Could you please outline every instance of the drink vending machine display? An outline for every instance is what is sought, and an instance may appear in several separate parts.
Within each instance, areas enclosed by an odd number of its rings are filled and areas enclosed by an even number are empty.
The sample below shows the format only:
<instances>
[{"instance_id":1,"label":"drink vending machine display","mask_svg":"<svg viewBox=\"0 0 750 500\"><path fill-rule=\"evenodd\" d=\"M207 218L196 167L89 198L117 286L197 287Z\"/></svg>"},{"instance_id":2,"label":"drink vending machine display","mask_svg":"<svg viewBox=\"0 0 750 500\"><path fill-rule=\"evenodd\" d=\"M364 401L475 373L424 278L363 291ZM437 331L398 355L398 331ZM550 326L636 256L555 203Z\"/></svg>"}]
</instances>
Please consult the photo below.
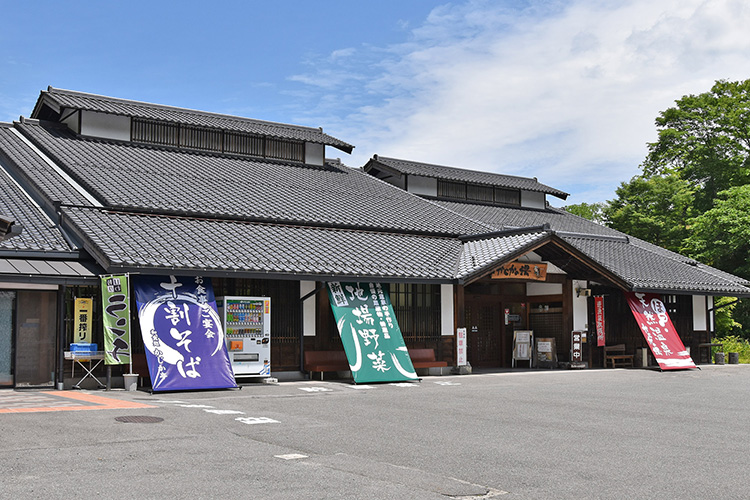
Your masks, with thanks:
<instances>
[{"instance_id":1,"label":"drink vending machine display","mask_svg":"<svg viewBox=\"0 0 750 500\"><path fill-rule=\"evenodd\" d=\"M248 376L270 376L270 360L271 356L270 345L271 337L270 322L270 297L218 297L216 302L225 330L227 346L235 377Z\"/></svg>"}]
</instances>

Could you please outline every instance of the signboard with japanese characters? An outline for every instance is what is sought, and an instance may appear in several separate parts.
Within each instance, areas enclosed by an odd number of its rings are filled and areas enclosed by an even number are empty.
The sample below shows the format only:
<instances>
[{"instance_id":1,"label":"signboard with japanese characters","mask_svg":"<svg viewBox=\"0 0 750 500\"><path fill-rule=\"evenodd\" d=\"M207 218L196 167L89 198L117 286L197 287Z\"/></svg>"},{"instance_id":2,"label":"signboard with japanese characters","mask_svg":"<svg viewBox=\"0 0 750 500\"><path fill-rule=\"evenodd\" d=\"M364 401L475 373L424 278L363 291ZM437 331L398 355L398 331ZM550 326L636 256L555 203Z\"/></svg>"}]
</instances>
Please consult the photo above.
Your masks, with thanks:
<instances>
[{"instance_id":1,"label":"signboard with japanese characters","mask_svg":"<svg viewBox=\"0 0 750 500\"><path fill-rule=\"evenodd\" d=\"M74 343L91 343L92 335L93 298L76 298L74 305L75 310L74 323Z\"/></svg>"},{"instance_id":2,"label":"signboard with japanese characters","mask_svg":"<svg viewBox=\"0 0 750 500\"><path fill-rule=\"evenodd\" d=\"M585 341L584 332L580 331L572 331L571 336L571 367L579 367L584 364L583 357L583 344Z\"/></svg>"},{"instance_id":3,"label":"signboard with japanese characters","mask_svg":"<svg viewBox=\"0 0 750 500\"><path fill-rule=\"evenodd\" d=\"M457 366L465 366L467 363L467 346L466 342L467 334L467 330L464 326L463 328L457 328L456 340L457 350Z\"/></svg>"},{"instance_id":4,"label":"signboard with japanese characters","mask_svg":"<svg viewBox=\"0 0 750 500\"><path fill-rule=\"evenodd\" d=\"M597 346L602 347L606 345L605 332L604 300L604 297L600 296L594 297L595 311L595 321L597 337Z\"/></svg>"},{"instance_id":5,"label":"signboard with japanese characters","mask_svg":"<svg viewBox=\"0 0 750 500\"><path fill-rule=\"evenodd\" d=\"M388 289L379 283L359 283L329 282L328 287L329 299L352 374L355 383L408 381L418 379L407 350L391 304Z\"/></svg>"},{"instance_id":6,"label":"signboard with japanese characters","mask_svg":"<svg viewBox=\"0 0 750 500\"><path fill-rule=\"evenodd\" d=\"M116 364L128 364L131 360L130 317L128 276L101 276L101 282L104 335L105 364L111 365Z\"/></svg>"},{"instance_id":7,"label":"signboard with japanese characters","mask_svg":"<svg viewBox=\"0 0 750 500\"><path fill-rule=\"evenodd\" d=\"M237 387L234 378L210 279L197 277L153 276L134 276L133 283L139 318L152 384L153 391L229 388Z\"/></svg>"},{"instance_id":8,"label":"signboard with japanese characters","mask_svg":"<svg viewBox=\"0 0 750 500\"><path fill-rule=\"evenodd\" d=\"M538 281L546 281L547 269L547 264L543 263L513 262L504 265L492 273L491 279L522 279Z\"/></svg>"},{"instance_id":9,"label":"signboard with japanese characters","mask_svg":"<svg viewBox=\"0 0 750 500\"><path fill-rule=\"evenodd\" d=\"M696 368L694 363L674 327L664 304L657 294L625 292L626 298L637 322L657 362L662 370Z\"/></svg>"}]
</instances>

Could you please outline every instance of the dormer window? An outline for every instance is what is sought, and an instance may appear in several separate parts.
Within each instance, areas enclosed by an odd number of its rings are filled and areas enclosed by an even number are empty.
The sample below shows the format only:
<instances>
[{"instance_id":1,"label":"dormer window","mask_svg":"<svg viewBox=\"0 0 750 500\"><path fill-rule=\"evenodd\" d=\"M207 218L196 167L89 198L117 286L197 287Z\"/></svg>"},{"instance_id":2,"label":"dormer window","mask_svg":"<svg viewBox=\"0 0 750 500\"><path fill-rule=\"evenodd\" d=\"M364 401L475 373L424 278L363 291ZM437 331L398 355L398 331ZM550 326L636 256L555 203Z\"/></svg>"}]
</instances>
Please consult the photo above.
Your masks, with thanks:
<instances>
[{"instance_id":1,"label":"dormer window","mask_svg":"<svg viewBox=\"0 0 750 500\"><path fill-rule=\"evenodd\" d=\"M516 206L521 206L521 195L520 190L508 189L476 184L442 180L438 179L437 184L437 196L444 199L473 201L492 204Z\"/></svg>"},{"instance_id":2,"label":"dormer window","mask_svg":"<svg viewBox=\"0 0 750 500\"><path fill-rule=\"evenodd\" d=\"M245 155L274 159L305 162L305 143L301 141L286 140L270 138L247 133L239 132L139 118L132 118L132 141L142 143Z\"/></svg>"}]
</instances>

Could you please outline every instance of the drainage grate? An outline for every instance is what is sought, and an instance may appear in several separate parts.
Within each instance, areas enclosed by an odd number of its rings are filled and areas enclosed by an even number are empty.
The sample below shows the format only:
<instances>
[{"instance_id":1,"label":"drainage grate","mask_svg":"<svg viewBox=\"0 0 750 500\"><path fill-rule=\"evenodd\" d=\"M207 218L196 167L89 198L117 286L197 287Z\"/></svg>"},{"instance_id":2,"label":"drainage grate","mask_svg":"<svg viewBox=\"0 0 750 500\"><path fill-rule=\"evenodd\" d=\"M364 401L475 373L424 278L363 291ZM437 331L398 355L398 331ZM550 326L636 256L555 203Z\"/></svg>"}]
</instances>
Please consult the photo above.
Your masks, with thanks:
<instances>
[{"instance_id":1,"label":"drainage grate","mask_svg":"<svg viewBox=\"0 0 750 500\"><path fill-rule=\"evenodd\" d=\"M143 416L122 416L114 418L116 421L124 423L158 423L163 421L164 419L159 417Z\"/></svg>"}]
</instances>

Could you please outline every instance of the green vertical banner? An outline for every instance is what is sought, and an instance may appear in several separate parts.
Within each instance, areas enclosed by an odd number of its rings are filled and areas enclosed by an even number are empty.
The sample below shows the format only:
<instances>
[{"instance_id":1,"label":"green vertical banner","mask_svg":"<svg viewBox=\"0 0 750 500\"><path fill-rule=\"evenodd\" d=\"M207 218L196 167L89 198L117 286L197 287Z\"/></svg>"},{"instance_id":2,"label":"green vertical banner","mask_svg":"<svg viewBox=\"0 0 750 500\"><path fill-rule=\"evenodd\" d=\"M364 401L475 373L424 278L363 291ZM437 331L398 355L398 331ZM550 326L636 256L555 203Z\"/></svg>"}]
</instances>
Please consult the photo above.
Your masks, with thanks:
<instances>
[{"instance_id":1,"label":"green vertical banner","mask_svg":"<svg viewBox=\"0 0 750 500\"><path fill-rule=\"evenodd\" d=\"M101 276L101 282L103 314L105 363L109 365L116 364L129 364L131 360L131 347L129 294L128 275L121 276Z\"/></svg>"},{"instance_id":2,"label":"green vertical banner","mask_svg":"<svg viewBox=\"0 0 750 500\"><path fill-rule=\"evenodd\" d=\"M328 292L332 309L355 383L411 381L418 379L406 347L391 304L388 290L378 283L356 283L328 282Z\"/></svg>"}]
</instances>

